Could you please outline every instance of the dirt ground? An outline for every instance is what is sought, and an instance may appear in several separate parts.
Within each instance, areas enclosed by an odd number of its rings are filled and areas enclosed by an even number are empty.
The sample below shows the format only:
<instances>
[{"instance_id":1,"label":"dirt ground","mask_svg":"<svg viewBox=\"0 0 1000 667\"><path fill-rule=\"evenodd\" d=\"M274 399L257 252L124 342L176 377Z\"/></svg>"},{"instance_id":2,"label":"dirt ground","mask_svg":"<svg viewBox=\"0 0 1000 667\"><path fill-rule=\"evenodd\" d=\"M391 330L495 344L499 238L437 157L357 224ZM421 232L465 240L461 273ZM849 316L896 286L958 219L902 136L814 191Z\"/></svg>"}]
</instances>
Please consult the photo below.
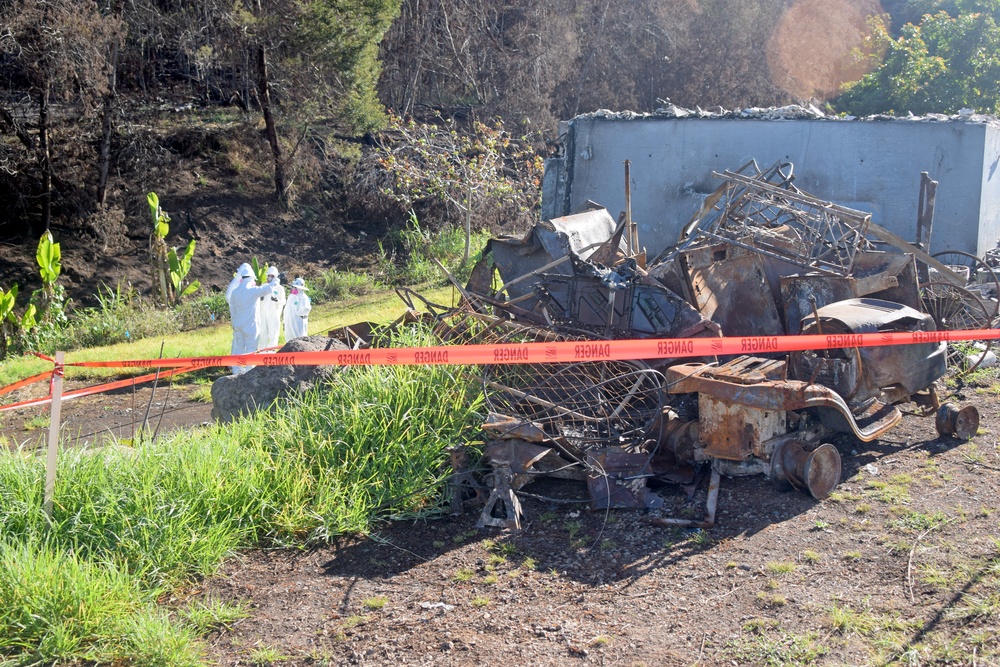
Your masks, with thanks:
<instances>
[{"instance_id":1,"label":"dirt ground","mask_svg":"<svg viewBox=\"0 0 1000 667\"><path fill-rule=\"evenodd\" d=\"M649 520L659 514L689 515L703 510L707 483L703 480L691 499L681 487L665 487L666 507L651 514L635 511L590 512L582 502L584 489L568 482L538 481L525 491L554 500L524 497L527 525L520 534L475 529L475 516L389 523L367 538L348 539L310 552L255 552L233 559L199 594L249 604L251 616L211 636L211 657L224 666L272 662L294 665L326 664L559 665L869 664L896 658L899 664L997 664L997 573L998 497L997 400L977 400L984 414L982 433L969 443L937 438L932 421L909 416L887 439L869 444L838 442L844 458L844 479L833 498L819 503L800 492L778 493L764 478L723 479L716 527L706 531L656 527ZM993 600L988 609L968 611L976 600Z\"/></svg>"},{"instance_id":2,"label":"dirt ground","mask_svg":"<svg viewBox=\"0 0 1000 667\"><path fill-rule=\"evenodd\" d=\"M208 385L192 383L189 378L184 382L160 382L155 386L151 383L111 391L106 393L67 400L61 404L61 433L64 441L81 445L99 445L111 442L130 441L145 422L149 433L167 434L171 430L209 423L212 403L205 401ZM50 418L50 405L0 412L0 443L12 448L28 448L44 446L47 441ZM47 395L48 385L43 382L11 395L0 397L0 404L8 404ZM66 381L64 391L96 385L97 381Z\"/></svg>"},{"instance_id":3,"label":"dirt ground","mask_svg":"<svg viewBox=\"0 0 1000 667\"><path fill-rule=\"evenodd\" d=\"M184 596L247 605L248 617L212 632L207 641L208 658L220 665L499 665L725 665L1000 664L996 635L1000 621L1000 516L998 384L965 391L957 401L977 404L982 416L980 432L970 443L936 436L932 419L910 415L884 439L867 445L844 437L834 441L844 458L843 480L831 499L819 502L800 492L778 492L762 476L722 480L716 526L709 530L663 528L650 522L657 516L701 516L706 498L707 478L691 487L665 486L657 490L667 499L662 510L590 512L582 483L542 479L524 489L525 528L519 533L475 529L476 515L387 522L369 536L348 538L312 551L256 551L239 554ZM131 390L72 401L64 406L64 429L86 440L111 432L126 438L149 400L149 386L132 396ZM161 385L149 411L152 427L166 404L161 431L208 421L210 404L197 401L197 385L175 386L168 397ZM44 408L3 414L2 433L12 443L44 436Z\"/></svg>"}]
</instances>

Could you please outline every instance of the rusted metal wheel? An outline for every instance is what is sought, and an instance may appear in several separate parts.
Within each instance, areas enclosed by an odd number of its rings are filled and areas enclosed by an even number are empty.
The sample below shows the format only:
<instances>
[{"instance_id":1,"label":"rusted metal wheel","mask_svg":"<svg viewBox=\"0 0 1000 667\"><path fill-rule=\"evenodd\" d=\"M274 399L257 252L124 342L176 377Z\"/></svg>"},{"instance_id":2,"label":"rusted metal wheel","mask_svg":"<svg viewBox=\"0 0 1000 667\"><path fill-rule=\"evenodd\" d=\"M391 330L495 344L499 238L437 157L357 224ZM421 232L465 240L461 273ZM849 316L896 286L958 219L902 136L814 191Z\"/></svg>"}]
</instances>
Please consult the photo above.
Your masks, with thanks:
<instances>
[{"instance_id":1,"label":"rusted metal wheel","mask_svg":"<svg viewBox=\"0 0 1000 667\"><path fill-rule=\"evenodd\" d=\"M778 486L789 486L808 491L813 498L820 500L829 497L840 481L842 466L840 454L833 444L822 444L809 451L797 440L787 440L778 445L771 457L769 478Z\"/></svg>"},{"instance_id":2,"label":"rusted metal wheel","mask_svg":"<svg viewBox=\"0 0 1000 667\"><path fill-rule=\"evenodd\" d=\"M987 329L991 327L993 319L982 299L965 288L946 282L931 281L920 286L921 299L924 309L934 320L938 330L946 331L950 330ZM948 367L961 376L976 369L986 356L992 344L992 340L978 341L979 345L970 352L972 341L948 344Z\"/></svg>"},{"instance_id":3,"label":"rusted metal wheel","mask_svg":"<svg viewBox=\"0 0 1000 667\"><path fill-rule=\"evenodd\" d=\"M960 267L968 270L967 282L971 284L985 285L998 300L982 299L989 315L991 320L995 320L1000 312L1000 279L993 268L980 258L970 253L950 250L936 253L932 255L935 259L948 266Z\"/></svg>"},{"instance_id":4,"label":"rusted metal wheel","mask_svg":"<svg viewBox=\"0 0 1000 667\"><path fill-rule=\"evenodd\" d=\"M977 434L980 422L980 417L977 409L972 405L961 408L952 403L943 403L936 414L935 422L936 430L940 436L953 436L962 440L968 440Z\"/></svg>"}]
</instances>

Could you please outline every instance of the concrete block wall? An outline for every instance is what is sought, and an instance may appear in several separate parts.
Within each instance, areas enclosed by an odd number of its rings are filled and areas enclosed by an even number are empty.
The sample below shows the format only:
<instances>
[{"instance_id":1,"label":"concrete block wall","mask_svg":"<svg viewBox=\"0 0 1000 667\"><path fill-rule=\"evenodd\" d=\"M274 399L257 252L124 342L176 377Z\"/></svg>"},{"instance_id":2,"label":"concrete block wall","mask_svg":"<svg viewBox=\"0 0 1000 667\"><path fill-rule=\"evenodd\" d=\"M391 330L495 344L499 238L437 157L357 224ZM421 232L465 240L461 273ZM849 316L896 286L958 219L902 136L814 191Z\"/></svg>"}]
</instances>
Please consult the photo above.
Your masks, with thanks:
<instances>
[{"instance_id":1,"label":"concrete block wall","mask_svg":"<svg viewBox=\"0 0 1000 667\"><path fill-rule=\"evenodd\" d=\"M763 170L779 160L793 162L797 186L812 195L874 214L872 220L906 239L915 239L920 173L925 170L938 184L932 251L960 250L981 255L1000 240L1000 124L995 121L931 120L860 120L814 119L774 120L736 117L688 118L599 113L577 117L560 125L563 156L547 160L543 188L542 217L551 218L582 211L589 199L606 207L615 218L625 207L624 159L631 160L632 211L639 228L640 242L651 254L675 243L679 232L697 210L703 197L722 184L712 171L735 170L753 158Z\"/></svg>"}]
</instances>

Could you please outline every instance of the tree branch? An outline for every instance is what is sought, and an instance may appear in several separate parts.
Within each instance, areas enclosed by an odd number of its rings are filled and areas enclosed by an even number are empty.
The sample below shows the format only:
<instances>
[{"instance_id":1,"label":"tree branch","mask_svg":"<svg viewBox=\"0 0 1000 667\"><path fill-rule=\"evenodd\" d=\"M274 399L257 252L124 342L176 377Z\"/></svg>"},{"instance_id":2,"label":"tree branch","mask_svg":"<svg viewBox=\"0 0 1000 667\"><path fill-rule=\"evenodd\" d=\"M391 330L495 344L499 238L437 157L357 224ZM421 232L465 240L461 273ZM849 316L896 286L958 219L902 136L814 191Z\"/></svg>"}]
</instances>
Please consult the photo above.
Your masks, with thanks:
<instances>
[{"instance_id":1,"label":"tree branch","mask_svg":"<svg viewBox=\"0 0 1000 667\"><path fill-rule=\"evenodd\" d=\"M21 143L30 151L34 151L36 147L33 137L16 121L8 110L4 107L0 105L0 118L5 124L10 126Z\"/></svg>"}]
</instances>

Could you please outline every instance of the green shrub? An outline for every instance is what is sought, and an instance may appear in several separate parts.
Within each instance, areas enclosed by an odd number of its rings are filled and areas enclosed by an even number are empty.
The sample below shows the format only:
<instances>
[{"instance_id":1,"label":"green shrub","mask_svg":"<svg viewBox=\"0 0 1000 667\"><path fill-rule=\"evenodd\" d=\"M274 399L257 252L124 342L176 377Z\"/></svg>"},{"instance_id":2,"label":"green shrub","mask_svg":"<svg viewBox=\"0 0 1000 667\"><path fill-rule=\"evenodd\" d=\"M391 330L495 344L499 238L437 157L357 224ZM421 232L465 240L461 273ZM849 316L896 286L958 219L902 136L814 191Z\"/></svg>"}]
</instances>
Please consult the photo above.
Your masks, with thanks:
<instances>
[{"instance_id":1,"label":"green shrub","mask_svg":"<svg viewBox=\"0 0 1000 667\"><path fill-rule=\"evenodd\" d=\"M203 294L195 298L191 298L182 302L174 309L178 320L180 331L186 331L211 325L217 322L230 320L229 308L223 292L215 292Z\"/></svg>"},{"instance_id":2,"label":"green shrub","mask_svg":"<svg viewBox=\"0 0 1000 667\"><path fill-rule=\"evenodd\" d=\"M142 299L132 285L119 283L114 289L104 286L96 296L100 305L74 312L67 327L50 343L49 348L68 350L112 344L180 331L178 319L171 310L159 309Z\"/></svg>"},{"instance_id":3,"label":"green shrub","mask_svg":"<svg viewBox=\"0 0 1000 667\"><path fill-rule=\"evenodd\" d=\"M47 337L35 339L33 349L50 352L56 349L68 350L107 345L194 329L229 320L229 311L223 293L204 294L184 301L171 309L164 309L142 298L133 286L120 283L114 288L103 286L97 294L98 306L76 310L70 315L66 328L51 331Z\"/></svg>"},{"instance_id":4,"label":"green shrub","mask_svg":"<svg viewBox=\"0 0 1000 667\"><path fill-rule=\"evenodd\" d=\"M410 221L404 229L394 230L388 234L385 243L379 241L378 269L387 283L411 285L429 282L439 282L447 280L433 259L439 260L461 283L467 281L477 257L462 266L465 244L465 232L458 227L446 227L434 233L421 227L415 215L411 214ZM480 252L491 235L488 231L473 232L471 244L474 253Z\"/></svg>"}]
</instances>

